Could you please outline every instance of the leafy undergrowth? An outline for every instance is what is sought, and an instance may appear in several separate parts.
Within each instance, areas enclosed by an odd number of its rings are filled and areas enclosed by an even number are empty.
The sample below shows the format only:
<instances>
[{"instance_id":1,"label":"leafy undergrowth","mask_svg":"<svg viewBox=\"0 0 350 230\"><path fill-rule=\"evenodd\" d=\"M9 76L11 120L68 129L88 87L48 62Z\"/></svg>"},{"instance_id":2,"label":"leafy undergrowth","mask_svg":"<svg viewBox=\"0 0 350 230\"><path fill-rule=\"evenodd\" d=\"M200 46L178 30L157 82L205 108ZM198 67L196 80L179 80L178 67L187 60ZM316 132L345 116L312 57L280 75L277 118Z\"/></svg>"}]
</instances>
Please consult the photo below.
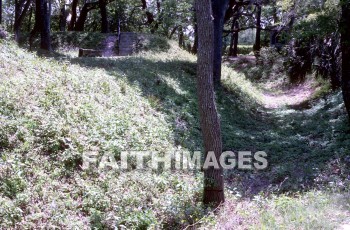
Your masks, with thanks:
<instances>
[{"instance_id":1,"label":"leafy undergrowth","mask_svg":"<svg viewBox=\"0 0 350 230\"><path fill-rule=\"evenodd\" d=\"M53 32L51 38L52 48L57 51L65 51L74 50L78 48L93 49L99 49L103 47L103 42L107 37L111 35L116 35L114 34L103 33L89 32L78 32L70 31L68 32ZM24 33L20 38L20 42L21 46L28 48L29 46L29 34ZM34 49L40 46L40 36L36 35L33 39L33 43L32 45Z\"/></svg>"},{"instance_id":2,"label":"leafy undergrowth","mask_svg":"<svg viewBox=\"0 0 350 230\"><path fill-rule=\"evenodd\" d=\"M226 171L227 193L227 206L215 214L200 205L202 180L200 171L188 173L179 171L154 173L147 171L103 171L81 170L83 153L96 153L101 157L106 153L113 154L118 161L122 150L172 151L182 149L193 151L202 149L198 119L195 78L196 72L195 57L176 47L175 42L169 42L172 48L167 52L149 52L130 57L109 58L77 58L75 53L65 53L65 58L40 58L17 47L10 42L2 41L0 47L0 228L61 228L98 229L119 227L137 229L158 228L179 229L188 227L219 228L234 228L299 229L305 224L310 223L309 228L318 229L326 222L321 218L330 217L329 226L338 226L348 218L349 207L343 201L344 209L333 200L337 197L346 197L349 190L349 158L350 134L339 92L317 101L309 110L294 110L286 108L267 110L261 106L263 91L255 84L247 80L245 75L224 66L223 88L218 95L218 107L221 115L224 146L225 150L242 151L266 151L269 156L269 169L260 172ZM299 213L304 213L307 217L315 213L317 218L307 218Z\"/></svg>"},{"instance_id":3,"label":"leafy undergrowth","mask_svg":"<svg viewBox=\"0 0 350 230\"><path fill-rule=\"evenodd\" d=\"M117 33L108 33L86 32L80 32L71 31L67 32L53 32L51 35L51 45L55 55L60 57L69 56L78 56L78 48L101 50L105 49L108 42L109 37L117 36ZM167 43L167 39L160 36L145 34L138 34L137 44L135 46L135 51L145 51L162 52L166 52L170 49L170 45ZM20 40L20 45L25 48L29 49L29 43L28 34L24 34ZM34 36L32 47L33 50L37 50L40 45L40 36ZM118 45L116 42L114 49L117 50Z\"/></svg>"}]
</instances>

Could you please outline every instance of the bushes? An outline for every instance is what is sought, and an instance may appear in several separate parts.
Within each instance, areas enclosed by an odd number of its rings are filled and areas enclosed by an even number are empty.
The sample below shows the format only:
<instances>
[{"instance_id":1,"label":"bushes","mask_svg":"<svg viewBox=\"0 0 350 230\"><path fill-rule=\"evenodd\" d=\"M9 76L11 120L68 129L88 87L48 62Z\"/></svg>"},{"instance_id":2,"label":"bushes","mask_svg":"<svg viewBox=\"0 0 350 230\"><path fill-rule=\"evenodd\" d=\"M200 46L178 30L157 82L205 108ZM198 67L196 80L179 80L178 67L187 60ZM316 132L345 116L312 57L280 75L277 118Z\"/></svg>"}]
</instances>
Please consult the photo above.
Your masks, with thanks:
<instances>
[{"instance_id":1,"label":"bushes","mask_svg":"<svg viewBox=\"0 0 350 230\"><path fill-rule=\"evenodd\" d=\"M294 38L290 43L288 50L288 70L291 80L294 82L302 81L308 73L315 71L316 76L321 76L330 80L332 84L332 88L335 89L340 86L340 40L338 32L334 31L334 26L338 24L339 9L334 5L328 6L322 11L314 14L309 14L307 18L303 19L294 29L292 36Z\"/></svg>"},{"instance_id":2,"label":"bushes","mask_svg":"<svg viewBox=\"0 0 350 230\"><path fill-rule=\"evenodd\" d=\"M290 81L293 83L297 83L303 81L308 73L312 70L312 63L313 63L309 45L302 44L298 42L292 42L292 44L289 48L288 53L289 53L287 61L288 71L288 73L290 77Z\"/></svg>"},{"instance_id":3,"label":"bushes","mask_svg":"<svg viewBox=\"0 0 350 230\"><path fill-rule=\"evenodd\" d=\"M170 46L167 39L163 37L155 35L151 35L141 34L143 35L139 35L139 41L137 45L137 50L141 51L142 50L146 51L163 52L167 52L170 48Z\"/></svg>"},{"instance_id":4,"label":"bushes","mask_svg":"<svg viewBox=\"0 0 350 230\"><path fill-rule=\"evenodd\" d=\"M83 153L95 152L100 157L108 152L117 159L122 150L144 150L175 149L180 145L192 147L200 145L198 131L177 128L174 120L178 117L194 124L192 95L194 90L192 76L195 71L194 57L173 45L173 51L181 54L155 53L144 58L140 56L109 60L96 58L78 59L75 65L39 58L20 49L7 41L0 44L0 64L5 68L0 68L0 75L7 77L1 79L0 94L0 228L13 228L17 225L23 228L54 226L61 228L82 228L86 226L101 228L113 228L125 226L134 229L143 229L167 225L177 228L183 228L199 219L205 214L201 208L195 205L198 201L198 191L201 187L201 178L196 178L191 174L186 174L186 180L178 173L156 175L150 172L124 173L104 171L81 170ZM168 42L157 38L154 43L160 50L166 48ZM179 61L179 55L186 57ZM5 173L3 165L8 167ZM182 82L186 82L186 89Z\"/></svg>"},{"instance_id":5,"label":"bushes","mask_svg":"<svg viewBox=\"0 0 350 230\"><path fill-rule=\"evenodd\" d=\"M250 55L253 51L253 47L250 45L239 45L238 48L238 54L243 55Z\"/></svg>"}]
</instances>

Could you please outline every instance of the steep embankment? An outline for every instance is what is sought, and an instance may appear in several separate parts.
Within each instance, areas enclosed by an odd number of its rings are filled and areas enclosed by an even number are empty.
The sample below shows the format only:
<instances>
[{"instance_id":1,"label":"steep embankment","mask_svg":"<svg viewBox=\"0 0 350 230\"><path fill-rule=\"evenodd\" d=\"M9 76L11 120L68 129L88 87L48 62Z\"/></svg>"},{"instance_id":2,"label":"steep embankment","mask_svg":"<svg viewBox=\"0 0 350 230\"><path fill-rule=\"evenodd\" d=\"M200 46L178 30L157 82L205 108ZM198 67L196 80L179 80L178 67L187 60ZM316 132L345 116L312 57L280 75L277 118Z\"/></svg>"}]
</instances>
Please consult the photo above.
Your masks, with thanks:
<instances>
[{"instance_id":1,"label":"steep embankment","mask_svg":"<svg viewBox=\"0 0 350 230\"><path fill-rule=\"evenodd\" d=\"M192 222L202 216L203 210L198 206L200 198L200 181L195 175L178 173L153 174L149 172L113 173L81 170L82 154L87 152L100 154L109 153L118 159L121 150L163 150L172 151L182 146L194 148L200 145L197 130L194 139L189 139L188 122L195 124L194 114L186 111L195 109L195 100L188 92L189 88L178 87L182 82L172 76L181 76L181 80L192 77L182 69L187 68L192 69L193 58L187 55L180 61L175 56L167 57L162 66L157 64L160 58L156 56L126 58L117 60L111 59L71 59L74 64L37 57L18 48L12 43L2 41L0 45L0 145L1 149L0 174L0 227L5 228L17 226L23 228L53 227L74 228L124 226L128 227L171 226L183 226ZM173 106L189 102L187 107ZM163 110L163 104L168 108Z\"/></svg>"},{"instance_id":2,"label":"steep embankment","mask_svg":"<svg viewBox=\"0 0 350 230\"><path fill-rule=\"evenodd\" d=\"M223 90L218 93L218 106L222 121L224 148L231 150L266 151L269 155L269 169L262 172L229 171L225 173L227 185L227 204L218 217L209 212L200 205L201 195L201 173L167 172L158 174L145 171L120 172L89 170L81 170L83 153L97 154L101 157L106 153L111 154L118 160L122 150L172 151L177 149L200 150L202 145L198 120L195 80L196 69L195 57L176 47L176 43L154 40L144 47L156 51L123 58L76 58L77 52L56 56L57 60L38 57L19 48L10 42L0 41L0 228L16 227L21 228L57 227L62 228L111 228L115 226L130 228L184 228L192 225L199 226L223 226L260 227L274 228L282 224L294 229L307 224L315 228L322 225L337 226L350 216L345 210L348 203L343 202L344 208L333 201L339 197L320 191L301 194L297 198L269 195L311 188L325 190L330 182L334 189L343 188L339 198L345 198L344 191L348 191L347 169L344 160L350 145L346 119L339 94L332 95L325 101L320 101L309 110L301 111L283 109L266 111L260 105L263 92L244 75L229 68L224 68ZM325 217L333 217L332 221L324 222ZM292 209L296 212L284 211Z\"/></svg>"}]
</instances>

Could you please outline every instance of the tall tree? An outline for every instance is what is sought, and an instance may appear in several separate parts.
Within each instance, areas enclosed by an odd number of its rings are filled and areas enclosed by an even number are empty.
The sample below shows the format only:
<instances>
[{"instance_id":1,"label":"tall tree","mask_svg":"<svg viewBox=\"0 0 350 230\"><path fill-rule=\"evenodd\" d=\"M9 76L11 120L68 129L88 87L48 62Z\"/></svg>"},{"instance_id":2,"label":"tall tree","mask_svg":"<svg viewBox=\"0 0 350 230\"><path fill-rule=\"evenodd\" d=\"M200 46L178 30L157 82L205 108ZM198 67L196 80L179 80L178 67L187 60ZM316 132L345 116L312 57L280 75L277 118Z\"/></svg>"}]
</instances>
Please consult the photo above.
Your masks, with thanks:
<instances>
[{"instance_id":1,"label":"tall tree","mask_svg":"<svg viewBox=\"0 0 350 230\"><path fill-rule=\"evenodd\" d=\"M41 38L40 48L43 49L50 51L52 50L51 44L50 31L50 23L51 9L51 5L50 0L36 0L35 3L35 24L33 30L32 30L29 38L30 48L31 50L32 46L33 40L35 36L38 32L40 32Z\"/></svg>"},{"instance_id":2,"label":"tall tree","mask_svg":"<svg viewBox=\"0 0 350 230\"><path fill-rule=\"evenodd\" d=\"M225 14L229 4L229 0L213 0L212 3L212 15L214 18L214 67L213 72L214 84L216 87L220 86L221 78L222 53L223 39L223 31Z\"/></svg>"},{"instance_id":3,"label":"tall tree","mask_svg":"<svg viewBox=\"0 0 350 230\"><path fill-rule=\"evenodd\" d=\"M78 0L73 0L72 5L72 14L70 23L68 29L70 31L74 30L76 21L77 19L77 10Z\"/></svg>"},{"instance_id":4,"label":"tall tree","mask_svg":"<svg viewBox=\"0 0 350 230\"><path fill-rule=\"evenodd\" d=\"M84 31L85 23L87 19L88 14L91 10L96 9L99 7L99 2L88 2L90 3L85 3L81 11L78 19L75 24L74 30L77 31Z\"/></svg>"},{"instance_id":5,"label":"tall tree","mask_svg":"<svg viewBox=\"0 0 350 230\"><path fill-rule=\"evenodd\" d=\"M225 21L228 21L229 18L232 17L231 32L230 30L231 36L231 38L229 50L229 56L236 57L237 57L238 53L238 45L239 27L239 23L238 21L241 15L240 14L240 5L235 3L234 1L230 1L229 8L226 12L225 19Z\"/></svg>"},{"instance_id":6,"label":"tall tree","mask_svg":"<svg viewBox=\"0 0 350 230\"><path fill-rule=\"evenodd\" d=\"M14 25L15 41L19 42L20 32L20 28L27 12L30 6L31 2L31 0L16 0L15 3L15 20Z\"/></svg>"},{"instance_id":7,"label":"tall tree","mask_svg":"<svg viewBox=\"0 0 350 230\"><path fill-rule=\"evenodd\" d=\"M151 26L151 33L153 34L157 28L152 26L152 25L155 21L155 18L153 13L148 10L147 1L148 0L141 0L142 6L142 10L144 10L147 18L147 24ZM159 6L160 8L160 5Z\"/></svg>"},{"instance_id":8,"label":"tall tree","mask_svg":"<svg viewBox=\"0 0 350 230\"><path fill-rule=\"evenodd\" d=\"M107 33L109 32L108 19L108 15L106 5L107 7L107 1L105 0L99 0L99 5L101 17L101 32L103 33Z\"/></svg>"},{"instance_id":9,"label":"tall tree","mask_svg":"<svg viewBox=\"0 0 350 230\"><path fill-rule=\"evenodd\" d=\"M230 45L229 52L229 56L236 57L238 56L238 48L239 30L239 25L238 18L234 20L233 19L232 28L232 35Z\"/></svg>"},{"instance_id":10,"label":"tall tree","mask_svg":"<svg viewBox=\"0 0 350 230\"><path fill-rule=\"evenodd\" d=\"M222 151L221 128L215 101L213 76L214 42L214 26L212 18L211 0L197 0L196 8L198 32L198 49L197 86L199 105L199 109L201 128L206 156L212 150L215 154L216 158L219 159ZM203 202L206 204L213 204L217 205L224 202L224 189L223 170L221 167L217 169L211 167L204 170L204 193Z\"/></svg>"},{"instance_id":11,"label":"tall tree","mask_svg":"<svg viewBox=\"0 0 350 230\"><path fill-rule=\"evenodd\" d=\"M183 28L181 25L178 30L178 41L179 47L183 47L184 45L184 35Z\"/></svg>"},{"instance_id":12,"label":"tall tree","mask_svg":"<svg viewBox=\"0 0 350 230\"><path fill-rule=\"evenodd\" d=\"M59 28L61 32L64 32L66 29L67 19L67 15L66 11L65 4L61 7L60 11L59 20Z\"/></svg>"},{"instance_id":13,"label":"tall tree","mask_svg":"<svg viewBox=\"0 0 350 230\"><path fill-rule=\"evenodd\" d=\"M192 54L197 54L198 48L198 33L197 24L195 24L194 29L194 40L193 45L191 51Z\"/></svg>"},{"instance_id":14,"label":"tall tree","mask_svg":"<svg viewBox=\"0 0 350 230\"><path fill-rule=\"evenodd\" d=\"M254 51L260 51L261 47L261 21L262 7L260 3L258 1L256 4L257 11L256 14L256 37L254 47Z\"/></svg>"},{"instance_id":15,"label":"tall tree","mask_svg":"<svg viewBox=\"0 0 350 230\"><path fill-rule=\"evenodd\" d=\"M40 14L42 19L41 22L41 41L40 48L43 49L50 51L51 51L51 47L50 28L50 24L51 8L51 4L50 0L40 0L41 6L41 14Z\"/></svg>"},{"instance_id":16,"label":"tall tree","mask_svg":"<svg viewBox=\"0 0 350 230\"><path fill-rule=\"evenodd\" d=\"M0 24L2 24L2 0L0 0Z\"/></svg>"},{"instance_id":17,"label":"tall tree","mask_svg":"<svg viewBox=\"0 0 350 230\"><path fill-rule=\"evenodd\" d=\"M350 118L350 0L341 0L340 2L342 11L341 22L341 29L340 27L341 33L341 40L342 60L342 86L343 96L346 108Z\"/></svg>"}]
</instances>

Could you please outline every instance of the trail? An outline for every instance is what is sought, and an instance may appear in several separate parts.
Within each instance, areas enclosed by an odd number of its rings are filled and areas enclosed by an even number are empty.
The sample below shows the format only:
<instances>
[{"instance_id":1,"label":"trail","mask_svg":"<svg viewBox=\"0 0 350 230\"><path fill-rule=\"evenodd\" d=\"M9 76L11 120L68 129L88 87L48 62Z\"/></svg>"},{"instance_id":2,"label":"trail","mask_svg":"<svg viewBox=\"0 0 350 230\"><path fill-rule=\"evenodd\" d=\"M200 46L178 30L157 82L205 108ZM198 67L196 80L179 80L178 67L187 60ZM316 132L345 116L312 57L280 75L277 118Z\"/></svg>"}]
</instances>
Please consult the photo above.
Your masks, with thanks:
<instances>
[{"instance_id":1,"label":"trail","mask_svg":"<svg viewBox=\"0 0 350 230\"><path fill-rule=\"evenodd\" d=\"M270 109L276 109L287 106L293 108L297 108L304 103L311 99L314 94L316 90L311 81L306 81L306 82L296 85L293 86L280 92L275 93L266 91L263 92L263 99L264 107Z\"/></svg>"},{"instance_id":2,"label":"trail","mask_svg":"<svg viewBox=\"0 0 350 230\"><path fill-rule=\"evenodd\" d=\"M250 70L256 66L256 58L252 56L240 56L236 58L228 58L224 61L231 63L233 71L245 76L259 92L261 102L266 111L259 113L258 118L245 120L244 114L238 119L238 113L225 119L226 124L233 124L238 142L231 139L234 135L224 138L226 146L237 149L246 149L248 145L253 151L257 150L266 152L269 156L269 168L264 171L247 172L236 170L227 173L225 180L229 195L237 195L236 201L227 199L220 212L216 229L239 229L257 229L263 225L267 229L274 229L283 222L287 229L295 229L289 218L300 215L305 216L309 215L318 216L318 220L327 219L326 225L334 226L334 229L350 229L349 221L350 215L348 208L348 193L336 192L328 194L326 188L320 185L346 184L341 180L349 174L341 157L348 155L349 131L347 127L347 116L343 106L341 92L333 93L318 100L313 97L320 88L315 80L307 79L303 82L298 84L289 84L287 76L282 76L281 72L273 72L261 76ZM292 194L297 191L300 196L296 200L291 195L287 197L279 194ZM309 225L311 229L319 229L317 221ZM321 204L327 199L327 205L319 206L315 210L313 204ZM223 126L224 137L229 130L224 124ZM261 71L265 66L258 66L257 70ZM284 212L286 206L289 212ZM313 198L325 196L319 199ZM305 223L299 220L295 222ZM310 192L311 188L316 190Z\"/></svg>"},{"instance_id":3,"label":"trail","mask_svg":"<svg viewBox=\"0 0 350 230\"><path fill-rule=\"evenodd\" d=\"M272 80L270 78L270 81L257 83L261 89L263 106L268 109L276 109L284 107L297 108L304 104L311 99L317 89L314 85L312 80L307 80L301 83L285 86L285 82L280 82L276 79ZM224 61L231 63L238 63L234 68L236 71L241 72L245 69L250 67L256 66L257 60L256 56L248 55L241 55L237 57L227 57ZM247 76L248 78L251 76Z\"/></svg>"}]
</instances>

